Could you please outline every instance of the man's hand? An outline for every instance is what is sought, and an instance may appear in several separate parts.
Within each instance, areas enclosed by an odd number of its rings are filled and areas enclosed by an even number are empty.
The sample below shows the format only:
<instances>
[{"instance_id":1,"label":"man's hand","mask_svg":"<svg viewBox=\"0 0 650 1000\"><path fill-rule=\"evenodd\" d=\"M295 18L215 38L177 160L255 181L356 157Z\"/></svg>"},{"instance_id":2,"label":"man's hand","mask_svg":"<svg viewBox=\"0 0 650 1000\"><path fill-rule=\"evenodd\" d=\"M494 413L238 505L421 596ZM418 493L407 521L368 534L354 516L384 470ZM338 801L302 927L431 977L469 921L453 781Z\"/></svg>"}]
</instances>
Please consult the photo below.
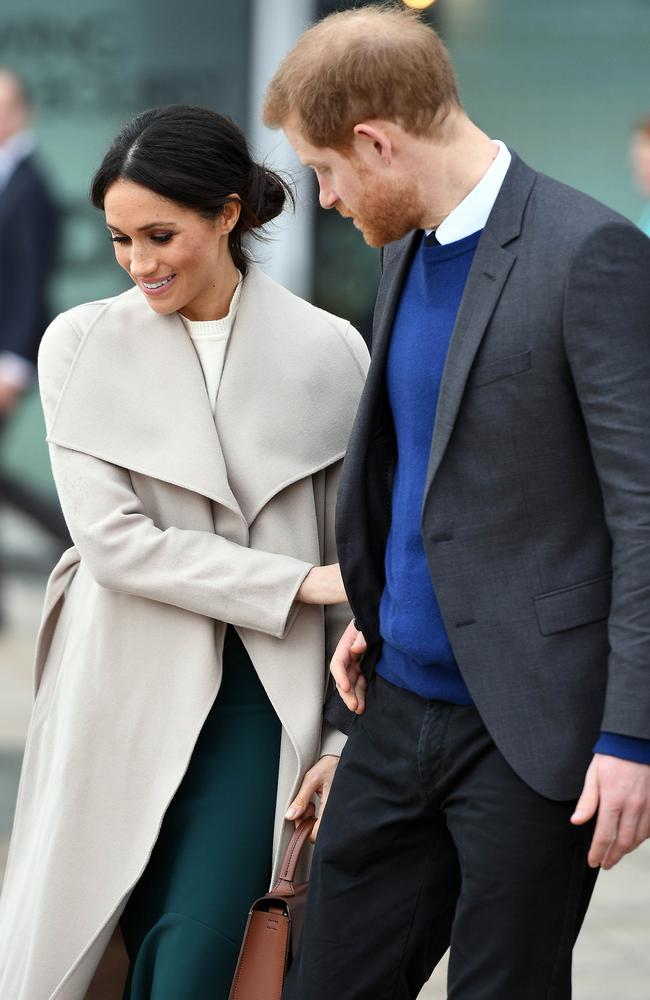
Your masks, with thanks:
<instances>
[{"instance_id":1,"label":"man's hand","mask_svg":"<svg viewBox=\"0 0 650 1000\"><path fill-rule=\"evenodd\" d=\"M296 827L304 819L315 814L315 809L312 800L313 795L317 795L320 803L319 816L310 835L311 842L315 842L339 758L333 755L324 755L305 775L301 787L285 815L286 820L295 820Z\"/></svg>"},{"instance_id":2,"label":"man's hand","mask_svg":"<svg viewBox=\"0 0 650 1000\"><path fill-rule=\"evenodd\" d=\"M341 637L331 661L330 670L335 681L338 692L346 705L349 709L359 715L365 711L365 701L366 681L361 671L360 661L367 648L366 642L362 633L356 627L352 621Z\"/></svg>"},{"instance_id":3,"label":"man's hand","mask_svg":"<svg viewBox=\"0 0 650 1000\"><path fill-rule=\"evenodd\" d=\"M0 374L0 416L8 417L17 404L22 395L23 390L14 383L9 380L3 379Z\"/></svg>"},{"instance_id":4,"label":"man's hand","mask_svg":"<svg viewBox=\"0 0 650 1000\"><path fill-rule=\"evenodd\" d=\"M589 866L610 869L627 853L632 851L650 836L650 765L620 759L609 755L595 754L587 772L584 787L570 822L578 825L588 822L598 810L598 817L588 857Z\"/></svg>"}]
</instances>

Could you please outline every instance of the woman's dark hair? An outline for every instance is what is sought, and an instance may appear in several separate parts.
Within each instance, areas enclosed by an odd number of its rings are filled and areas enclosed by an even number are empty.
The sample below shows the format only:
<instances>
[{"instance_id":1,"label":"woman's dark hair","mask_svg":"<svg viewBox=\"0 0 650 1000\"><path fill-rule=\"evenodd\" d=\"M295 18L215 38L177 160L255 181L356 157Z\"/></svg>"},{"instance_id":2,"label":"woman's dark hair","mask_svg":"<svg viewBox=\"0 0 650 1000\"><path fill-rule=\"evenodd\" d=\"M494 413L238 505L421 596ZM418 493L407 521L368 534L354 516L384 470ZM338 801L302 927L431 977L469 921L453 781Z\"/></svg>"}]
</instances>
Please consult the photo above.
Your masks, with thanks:
<instances>
[{"instance_id":1,"label":"woman's dark hair","mask_svg":"<svg viewBox=\"0 0 650 1000\"><path fill-rule=\"evenodd\" d=\"M106 191L117 179L128 179L166 198L193 209L206 219L214 219L235 194L241 203L240 217L229 235L229 247L235 266L245 275L249 260L241 241L248 232L263 240L265 235L256 231L281 213L287 199L294 205L294 197L290 186L283 178L252 159L244 133L230 118L206 108L181 105L173 105L143 112L125 125L112 143L92 181L90 195L93 206L103 210Z\"/></svg>"}]
</instances>

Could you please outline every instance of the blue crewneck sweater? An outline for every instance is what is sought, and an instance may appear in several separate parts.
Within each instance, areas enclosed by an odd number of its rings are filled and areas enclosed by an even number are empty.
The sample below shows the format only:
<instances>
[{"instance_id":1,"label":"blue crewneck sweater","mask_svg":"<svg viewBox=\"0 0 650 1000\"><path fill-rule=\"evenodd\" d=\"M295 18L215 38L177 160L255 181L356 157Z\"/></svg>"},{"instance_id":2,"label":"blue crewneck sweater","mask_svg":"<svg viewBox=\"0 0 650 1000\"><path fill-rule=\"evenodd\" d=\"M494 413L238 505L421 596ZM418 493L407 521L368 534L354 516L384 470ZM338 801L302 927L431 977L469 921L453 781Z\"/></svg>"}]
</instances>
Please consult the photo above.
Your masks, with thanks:
<instances>
[{"instance_id":1,"label":"blue crewneck sweater","mask_svg":"<svg viewBox=\"0 0 650 1000\"><path fill-rule=\"evenodd\" d=\"M394 322L386 369L387 387L397 438L397 458L392 497L392 517L385 558L386 582L380 605L380 631L384 643L376 671L389 681L429 699L438 699L457 704L473 704L455 660L432 584L420 530L421 508L439 390L450 339L464 288L480 236L479 232L447 245L427 245L424 236L410 267Z\"/></svg>"},{"instance_id":2,"label":"blue crewneck sweater","mask_svg":"<svg viewBox=\"0 0 650 1000\"><path fill-rule=\"evenodd\" d=\"M376 671L392 683L427 698L471 706L472 699L456 663L430 577L420 529L423 495L439 390L451 336L480 233L476 233L446 245L428 245L424 237L411 265L395 318L386 368L387 389L397 437L397 458L392 497L392 517L385 558L386 582L380 605L380 631L384 643ZM593 751L650 764L650 741L603 731Z\"/></svg>"}]
</instances>

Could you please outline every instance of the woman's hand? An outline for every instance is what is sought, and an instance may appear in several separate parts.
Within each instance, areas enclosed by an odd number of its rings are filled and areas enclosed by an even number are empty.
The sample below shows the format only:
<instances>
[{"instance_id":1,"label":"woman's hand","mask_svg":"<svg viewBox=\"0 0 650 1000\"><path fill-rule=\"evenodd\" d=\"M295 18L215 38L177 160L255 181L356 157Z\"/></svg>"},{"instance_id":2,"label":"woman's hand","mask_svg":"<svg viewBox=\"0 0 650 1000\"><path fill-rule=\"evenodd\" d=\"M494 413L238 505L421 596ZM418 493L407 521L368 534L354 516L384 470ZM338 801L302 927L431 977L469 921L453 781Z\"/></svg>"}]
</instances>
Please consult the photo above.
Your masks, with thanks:
<instances>
[{"instance_id":1,"label":"woman's hand","mask_svg":"<svg viewBox=\"0 0 650 1000\"><path fill-rule=\"evenodd\" d=\"M284 817L288 820L295 820L296 828L302 820L315 814L315 807L312 801L313 795L317 795L320 803L319 816L311 833L310 840L315 842L335 772L340 758L333 755L327 755L320 758L312 768L306 772L301 787L287 811Z\"/></svg>"},{"instance_id":2,"label":"woman's hand","mask_svg":"<svg viewBox=\"0 0 650 1000\"><path fill-rule=\"evenodd\" d=\"M338 563L320 567L313 567L305 578L296 596L296 600L305 604L318 605L333 605L347 602L347 596L344 588L340 569Z\"/></svg>"}]
</instances>

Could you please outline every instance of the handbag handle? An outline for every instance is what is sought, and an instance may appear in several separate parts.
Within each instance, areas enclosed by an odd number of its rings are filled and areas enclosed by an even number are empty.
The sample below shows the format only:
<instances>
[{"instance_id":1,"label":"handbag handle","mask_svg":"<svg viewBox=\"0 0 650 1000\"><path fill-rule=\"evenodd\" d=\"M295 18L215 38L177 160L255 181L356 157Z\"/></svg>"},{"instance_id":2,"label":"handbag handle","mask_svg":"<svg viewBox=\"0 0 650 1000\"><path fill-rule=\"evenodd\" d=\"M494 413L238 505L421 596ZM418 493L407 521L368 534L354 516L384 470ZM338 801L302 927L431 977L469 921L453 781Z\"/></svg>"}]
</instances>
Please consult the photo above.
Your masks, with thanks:
<instances>
[{"instance_id":1,"label":"handbag handle","mask_svg":"<svg viewBox=\"0 0 650 1000\"><path fill-rule=\"evenodd\" d=\"M291 896L295 894L294 881L296 870L302 851L310 835L316 822L316 817L309 817L301 822L295 830L287 847L282 863L278 880L272 891L284 895Z\"/></svg>"}]
</instances>

